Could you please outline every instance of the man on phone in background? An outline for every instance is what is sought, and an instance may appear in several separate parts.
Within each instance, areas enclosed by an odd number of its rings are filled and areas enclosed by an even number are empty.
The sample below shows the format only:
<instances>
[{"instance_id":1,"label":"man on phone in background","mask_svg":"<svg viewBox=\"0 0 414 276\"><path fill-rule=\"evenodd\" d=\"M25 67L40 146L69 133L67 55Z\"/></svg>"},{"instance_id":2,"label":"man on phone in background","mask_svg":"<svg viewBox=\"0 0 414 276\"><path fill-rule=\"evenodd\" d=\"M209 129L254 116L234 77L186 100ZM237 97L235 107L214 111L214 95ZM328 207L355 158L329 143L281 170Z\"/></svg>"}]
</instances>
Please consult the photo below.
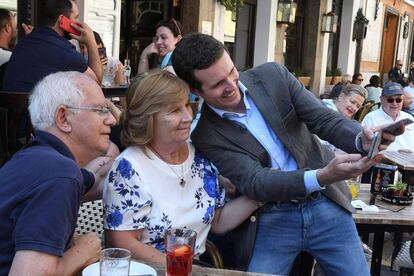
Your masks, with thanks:
<instances>
[{"instance_id":1,"label":"man on phone in background","mask_svg":"<svg viewBox=\"0 0 414 276\"><path fill-rule=\"evenodd\" d=\"M2 87L2 83L6 67L9 60L11 56L13 48L15 47L17 36L17 24L15 19L13 15L10 11L6 9L0 8L0 90Z\"/></svg>"},{"instance_id":2,"label":"man on phone in background","mask_svg":"<svg viewBox=\"0 0 414 276\"><path fill-rule=\"evenodd\" d=\"M362 126L374 127L382 125L389 124L408 118L413 120L413 116L407 113L402 111L404 96L404 92L402 86L398 83L394 82L390 82L384 85L380 99L382 107L367 114L361 122ZM405 127L405 131L403 134L396 137L395 141L388 146L387 150L393 151L402 150L411 152L412 150L414 139L414 124L410 124Z\"/></svg>"},{"instance_id":3,"label":"man on phone in background","mask_svg":"<svg viewBox=\"0 0 414 276\"><path fill-rule=\"evenodd\" d=\"M4 90L22 92L30 92L36 83L41 79L49 74L61 71L73 71L84 72L88 74L100 84L102 80L103 71L92 30L84 23L68 23L75 29L80 31L80 36L71 34L60 26L62 22L68 19L76 22L79 15L78 5L76 0L43 0L38 2L40 14L39 19L40 24L29 34L22 39L17 45L12 55L6 70L3 85ZM80 42L88 46L88 63L68 40L72 38L76 39ZM63 24L65 27L69 24Z\"/></svg>"},{"instance_id":4,"label":"man on phone in background","mask_svg":"<svg viewBox=\"0 0 414 276\"><path fill-rule=\"evenodd\" d=\"M15 19L11 12L6 9L0 8L0 66L9 61L12 51L16 43L17 35L17 24Z\"/></svg>"}]
</instances>

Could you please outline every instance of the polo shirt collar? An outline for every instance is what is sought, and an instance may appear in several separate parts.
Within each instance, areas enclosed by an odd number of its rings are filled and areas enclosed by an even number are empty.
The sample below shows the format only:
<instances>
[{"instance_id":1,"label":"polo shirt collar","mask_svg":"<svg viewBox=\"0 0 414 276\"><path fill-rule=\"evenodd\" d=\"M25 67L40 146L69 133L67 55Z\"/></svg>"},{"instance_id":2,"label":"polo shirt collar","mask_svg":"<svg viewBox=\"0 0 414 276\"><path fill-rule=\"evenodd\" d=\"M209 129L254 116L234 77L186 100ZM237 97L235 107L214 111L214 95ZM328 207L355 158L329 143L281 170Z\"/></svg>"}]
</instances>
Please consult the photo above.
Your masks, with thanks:
<instances>
[{"instance_id":1,"label":"polo shirt collar","mask_svg":"<svg viewBox=\"0 0 414 276\"><path fill-rule=\"evenodd\" d=\"M391 116L386 113L382 106L380 108L382 112L384 117L389 119L393 121L395 120L391 117ZM398 114L398 115L395 121L396 122L398 121L401 115L401 110Z\"/></svg>"},{"instance_id":2,"label":"polo shirt collar","mask_svg":"<svg viewBox=\"0 0 414 276\"><path fill-rule=\"evenodd\" d=\"M240 117L246 116L245 115L245 113L230 112L219 108L217 108L207 103L208 106L216 113L222 118L226 118L235 116ZM242 99L246 109L246 113L251 110L251 107L249 102L248 101L246 96L248 91L246 86L245 86L240 82L242 81L238 81L239 90L241 93Z\"/></svg>"},{"instance_id":3,"label":"polo shirt collar","mask_svg":"<svg viewBox=\"0 0 414 276\"><path fill-rule=\"evenodd\" d=\"M33 142L36 143L36 142L45 145L49 146L57 151L61 154L75 161L75 159L73 155L69 149L59 138L49 132L38 130L35 131L35 136L29 143L29 144Z\"/></svg>"}]
</instances>

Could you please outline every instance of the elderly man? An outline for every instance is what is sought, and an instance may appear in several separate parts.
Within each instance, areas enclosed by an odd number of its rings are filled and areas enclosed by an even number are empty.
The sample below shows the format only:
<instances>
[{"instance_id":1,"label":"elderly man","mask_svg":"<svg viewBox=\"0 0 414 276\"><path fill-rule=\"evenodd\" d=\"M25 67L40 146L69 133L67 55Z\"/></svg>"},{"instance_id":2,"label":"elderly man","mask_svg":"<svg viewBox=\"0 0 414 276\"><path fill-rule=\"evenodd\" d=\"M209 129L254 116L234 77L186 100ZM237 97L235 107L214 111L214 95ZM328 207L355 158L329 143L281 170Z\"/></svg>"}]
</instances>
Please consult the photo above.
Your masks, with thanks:
<instances>
[{"instance_id":1,"label":"elderly man","mask_svg":"<svg viewBox=\"0 0 414 276\"><path fill-rule=\"evenodd\" d=\"M84 23L72 23L72 27L80 31L81 35L77 36L66 31L61 25L65 17L70 19L76 21L79 15L77 1L73 0L43 0L37 2L39 6L40 16L39 15L40 25L18 43L13 53L6 70L3 84L4 90L10 91L27 92L31 91L36 83L44 77L52 73L60 71L72 71L85 72L89 74L100 84L102 80L103 70L92 30ZM68 40L72 38L76 39L81 43L86 45L88 49L88 64L83 57Z\"/></svg>"},{"instance_id":2,"label":"elderly man","mask_svg":"<svg viewBox=\"0 0 414 276\"><path fill-rule=\"evenodd\" d=\"M366 151L371 143L373 134L369 129L362 130L360 125L327 108L298 82L294 76L284 67L275 63L267 63L239 74L222 43L207 35L196 33L185 36L177 45L172 57L173 67L178 76L187 82L195 94L204 98L200 121L191 136L193 142L218 168L221 174L228 178L236 185L239 192L255 200L266 203L255 216L251 216L234 234L237 267L251 271L287 275L297 254L304 250L313 255L322 266L326 275L369 275L361 245L351 213L354 209L350 203L350 191L343 180L358 175L376 163L358 154L349 154L334 158L334 153L321 145L314 134L347 152L356 153ZM394 140L393 136L386 132L389 139Z\"/></svg>"},{"instance_id":3,"label":"elderly man","mask_svg":"<svg viewBox=\"0 0 414 276\"><path fill-rule=\"evenodd\" d=\"M396 122L406 118L412 119L412 115L402 111L403 101L403 94L404 94L402 86L399 84L394 82L390 82L385 85L384 86L380 100L381 100L381 106L380 108L369 113L365 116L362 122L362 126L366 126L373 127ZM414 125L412 124L407 126L405 131L401 136L396 137L395 141L390 144L387 150L395 151L400 150L411 151L413 146L414 136Z\"/></svg>"},{"instance_id":4,"label":"elderly man","mask_svg":"<svg viewBox=\"0 0 414 276\"><path fill-rule=\"evenodd\" d=\"M39 82L30 98L29 111L36 135L25 148L18 152L0 170L0 275L68 275L74 274L87 265L98 260L100 248L100 240L93 234L72 238L76 223L78 210L84 193L89 190L94 180L94 175L87 171L78 168L87 164L92 160L106 153L110 147L109 135L111 126L116 122L107 105L101 89L98 84L87 75L77 72L60 72L48 76Z\"/></svg>"},{"instance_id":5,"label":"elderly man","mask_svg":"<svg viewBox=\"0 0 414 276\"><path fill-rule=\"evenodd\" d=\"M410 81L408 86L404 87L403 90L404 91L403 98L403 106L402 110L411 114L414 115L414 81Z\"/></svg>"}]
</instances>

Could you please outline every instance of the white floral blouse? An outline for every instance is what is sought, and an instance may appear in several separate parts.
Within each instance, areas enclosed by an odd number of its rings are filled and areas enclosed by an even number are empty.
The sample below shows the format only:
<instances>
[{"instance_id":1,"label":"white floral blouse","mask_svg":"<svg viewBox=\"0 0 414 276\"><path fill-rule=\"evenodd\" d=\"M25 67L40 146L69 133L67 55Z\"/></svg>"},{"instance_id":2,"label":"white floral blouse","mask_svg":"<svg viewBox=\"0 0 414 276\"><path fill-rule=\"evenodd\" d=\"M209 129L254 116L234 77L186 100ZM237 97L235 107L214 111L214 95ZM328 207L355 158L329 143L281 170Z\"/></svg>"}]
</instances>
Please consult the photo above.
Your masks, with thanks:
<instances>
[{"instance_id":1,"label":"white floral blouse","mask_svg":"<svg viewBox=\"0 0 414 276\"><path fill-rule=\"evenodd\" d=\"M186 161L179 165L171 165L158 158L149 148L139 147L129 147L117 157L105 181L103 194L104 208L104 228L119 231L144 229L141 242L151 245L160 251L165 252L163 237L166 229L181 227L192 229L197 232L197 237L195 253L200 255L205 249L205 243L214 215L215 209L223 207L224 203L224 189L218 185L217 171L205 157L189 143L189 155ZM186 182L183 187L179 184L182 176Z\"/></svg>"}]
</instances>

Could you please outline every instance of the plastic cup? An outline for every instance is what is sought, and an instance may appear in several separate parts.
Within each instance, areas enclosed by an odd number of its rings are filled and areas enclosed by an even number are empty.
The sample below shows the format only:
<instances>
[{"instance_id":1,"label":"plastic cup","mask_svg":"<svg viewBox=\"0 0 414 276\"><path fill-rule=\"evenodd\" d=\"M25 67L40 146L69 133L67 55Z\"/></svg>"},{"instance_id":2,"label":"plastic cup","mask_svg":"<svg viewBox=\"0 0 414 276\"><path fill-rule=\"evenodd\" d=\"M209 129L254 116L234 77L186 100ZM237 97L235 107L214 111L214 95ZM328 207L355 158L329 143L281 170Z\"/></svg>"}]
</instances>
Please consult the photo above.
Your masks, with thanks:
<instances>
[{"instance_id":1,"label":"plastic cup","mask_svg":"<svg viewBox=\"0 0 414 276\"><path fill-rule=\"evenodd\" d=\"M119 248L108 248L101 251L100 262L100 276L128 276L129 272L131 253L130 251L125 249Z\"/></svg>"}]
</instances>

